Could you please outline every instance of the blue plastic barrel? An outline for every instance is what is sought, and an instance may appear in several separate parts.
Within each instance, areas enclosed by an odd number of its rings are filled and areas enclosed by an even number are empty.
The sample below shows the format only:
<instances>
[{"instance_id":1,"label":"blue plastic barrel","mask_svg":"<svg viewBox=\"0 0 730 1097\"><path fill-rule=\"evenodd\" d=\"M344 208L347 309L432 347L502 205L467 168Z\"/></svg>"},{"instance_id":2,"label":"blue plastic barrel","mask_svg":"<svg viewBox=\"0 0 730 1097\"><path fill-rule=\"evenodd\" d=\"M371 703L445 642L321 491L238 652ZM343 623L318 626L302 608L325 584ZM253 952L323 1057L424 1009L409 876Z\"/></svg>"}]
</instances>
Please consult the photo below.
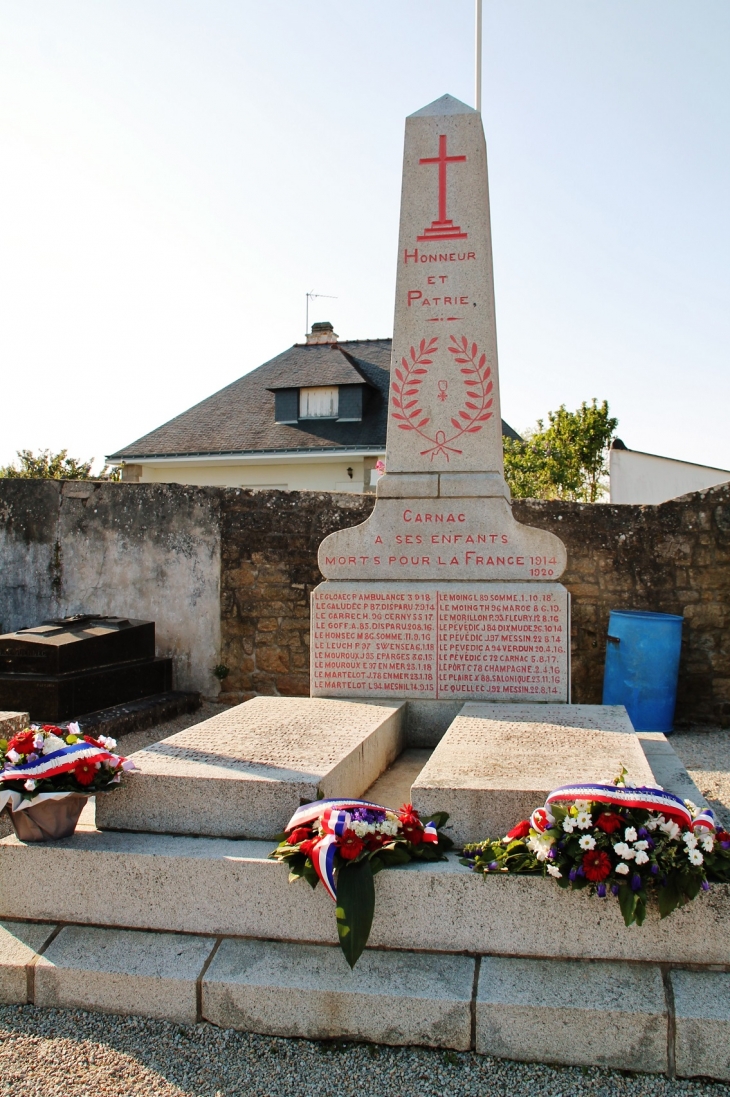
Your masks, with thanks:
<instances>
[{"instance_id":1,"label":"blue plastic barrel","mask_svg":"<svg viewBox=\"0 0 730 1097\"><path fill-rule=\"evenodd\" d=\"M603 704L624 704L636 730L670 732L673 727L681 644L683 616L636 610L616 610L610 612L603 690Z\"/></svg>"}]
</instances>

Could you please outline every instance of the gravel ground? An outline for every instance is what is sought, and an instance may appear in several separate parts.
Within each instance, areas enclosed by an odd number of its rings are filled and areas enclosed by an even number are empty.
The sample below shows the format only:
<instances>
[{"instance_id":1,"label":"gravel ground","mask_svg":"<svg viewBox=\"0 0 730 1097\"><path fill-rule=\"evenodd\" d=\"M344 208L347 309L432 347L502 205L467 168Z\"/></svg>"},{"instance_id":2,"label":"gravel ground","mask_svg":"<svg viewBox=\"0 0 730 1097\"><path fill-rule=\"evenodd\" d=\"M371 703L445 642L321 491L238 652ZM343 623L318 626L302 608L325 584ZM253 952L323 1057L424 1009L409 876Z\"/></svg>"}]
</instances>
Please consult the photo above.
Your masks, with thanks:
<instances>
[{"instance_id":1,"label":"gravel ground","mask_svg":"<svg viewBox=\"0 0 730 1097\"><path fill-rule=\"evenodd\" d=\"M681 1096L730 1097L730 1087L719 1083L670 1081L663 1077L585 1068L565 1068L516 1063L467 1053L269 1038L217 1029L205 1023L188 1028L169 1023L26 1006L0 1008L0 1094L4 1097L323 1097L533 1097L670 1097Z\"/></svg>"}]
</instances>

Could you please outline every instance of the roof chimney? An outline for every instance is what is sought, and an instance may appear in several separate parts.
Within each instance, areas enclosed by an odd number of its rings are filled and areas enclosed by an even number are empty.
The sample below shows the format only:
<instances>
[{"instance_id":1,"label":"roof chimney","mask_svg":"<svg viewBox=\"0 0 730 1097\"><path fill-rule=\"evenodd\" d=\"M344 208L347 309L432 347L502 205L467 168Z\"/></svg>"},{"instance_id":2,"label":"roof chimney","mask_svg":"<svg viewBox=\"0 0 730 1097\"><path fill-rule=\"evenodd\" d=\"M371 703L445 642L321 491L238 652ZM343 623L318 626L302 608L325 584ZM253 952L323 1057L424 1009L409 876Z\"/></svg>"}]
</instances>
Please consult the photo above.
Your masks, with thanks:
<instances>
[{"instance_id":1,"label":"roof chimney","mask_svg":"<svg viewBox=\"0 0 730 1097\"><path fill-rule=\"evenodd\" d=\"M306 334L306 345L319 344L328 344L337 342L339 337L333 330L333 325L329 322L312 323L311 333Z\"/></svg>"}]
</instances>

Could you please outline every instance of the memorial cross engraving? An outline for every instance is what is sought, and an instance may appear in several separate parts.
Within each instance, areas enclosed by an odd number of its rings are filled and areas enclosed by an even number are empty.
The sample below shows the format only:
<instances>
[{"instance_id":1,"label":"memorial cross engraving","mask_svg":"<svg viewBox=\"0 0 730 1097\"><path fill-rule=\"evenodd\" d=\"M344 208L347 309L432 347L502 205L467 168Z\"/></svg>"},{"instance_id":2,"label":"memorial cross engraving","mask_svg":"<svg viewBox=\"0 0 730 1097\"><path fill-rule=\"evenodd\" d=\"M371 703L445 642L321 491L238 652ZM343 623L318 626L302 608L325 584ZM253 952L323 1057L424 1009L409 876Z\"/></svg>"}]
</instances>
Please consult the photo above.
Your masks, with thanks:
<instances>
[{"instance_id":1,"label":"memorial cross engraving","mask_svg":"<svg viewBox=\"0 0 730 1097\"><path fill-rule=\"evenodd\" d=\"M568 592L557 581L567 564L564 545L554 534L518 524L512 516L509 492L504 479L486 151L481 114L448 95L408 117L406 126L395 315L385 474L378 482L375 510L365 523L327 536L319 548L319 566L326 580L312 593L312 696L569 702Z\"/></svg>"}]
</instances>

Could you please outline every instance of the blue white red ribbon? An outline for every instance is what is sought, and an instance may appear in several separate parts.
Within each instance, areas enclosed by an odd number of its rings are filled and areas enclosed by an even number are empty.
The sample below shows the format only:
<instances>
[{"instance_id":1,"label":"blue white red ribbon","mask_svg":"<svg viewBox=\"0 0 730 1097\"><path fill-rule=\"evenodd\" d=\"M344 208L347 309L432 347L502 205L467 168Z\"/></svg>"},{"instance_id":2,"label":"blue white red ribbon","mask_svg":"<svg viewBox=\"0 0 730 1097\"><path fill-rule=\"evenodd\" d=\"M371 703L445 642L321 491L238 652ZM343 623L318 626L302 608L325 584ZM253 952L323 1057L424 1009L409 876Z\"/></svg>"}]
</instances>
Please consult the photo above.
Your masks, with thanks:
<instances>
[{"instance_id":1,"label":"blue white red ribbon","mask_svg":"<svg viewBox=\"0 0 730 1097\"><path fill-rule=\"evenodd\" d=\"M633 809L640 809L663 815L668 819L693 830L699 828L715 831L716 823L713 812L708 807L695 817L679 797L663 789L652 787L639 787L633 788L599 784L574 784L555 789L548 795L544 808L535 809L531 818L532 827L542 834L552 822L550 805L556 803L573 803L583 801Z\"/></svg>"},{"instance_id":2,"label":"blue white red ribbon","mask_svg":"<svg viewBox=\"0 0 730 1097\"><path fill-rule=\"evenodd\" d=\"M347 811L358 808L365 808L385 812L387 809L375 803L362 800L350 799L325 799L306 804L297 809L291 818L285 829L286 834L298 827L311 823L322 815L325 810L334 811Z\"/></svg>"},{"instance_id":3,"label":"blue white red ribbon","mask_svg":"<svg viewBox=\"0 0 730 1097\"><path fill-rule=\"evenodd\" d=\"M0 773L0 782L24 780L31 778L37 779L50 778L73 770L79 762L88 759L97 762L118 761L117 756L104 749L84 741L80 741L42 756L33 762L28 762L14 766L6 766Z\"/></svg>"}]
</instances>

